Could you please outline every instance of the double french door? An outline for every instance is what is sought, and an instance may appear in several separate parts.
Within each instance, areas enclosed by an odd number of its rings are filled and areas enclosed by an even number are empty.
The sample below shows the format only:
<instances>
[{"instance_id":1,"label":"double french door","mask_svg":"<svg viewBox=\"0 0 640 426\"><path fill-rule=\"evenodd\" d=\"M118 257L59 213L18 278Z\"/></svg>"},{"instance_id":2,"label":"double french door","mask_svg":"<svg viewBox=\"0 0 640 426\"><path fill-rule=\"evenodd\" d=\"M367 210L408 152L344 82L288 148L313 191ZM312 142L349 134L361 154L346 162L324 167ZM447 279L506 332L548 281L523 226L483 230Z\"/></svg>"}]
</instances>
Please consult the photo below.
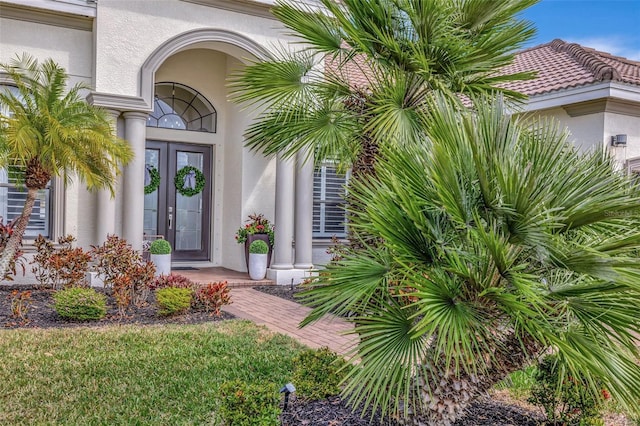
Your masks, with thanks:
<instances>
[{"instance_id":1,"label":"double french door","mask_svg":"<svg viewBox=\"0 0 640 426\"><path fill-rule=\"evenodd\" d=\"M155 168L161 178L157 190L145 195L144 210L144 235L161 235L170 242L173 249L172 259L179 261L198 261L210 259L211 235L210 229L211 219L211 188L213 183L212 164L212 150L210 146L194 145L179 143L152 141L147 141L145 155L148 182L149 170ZM186 166L191 166L201 171L205 178L204 188L197 194L190 196L183 195L176 190L175 175Z\"/></svg>"}]
</instances>

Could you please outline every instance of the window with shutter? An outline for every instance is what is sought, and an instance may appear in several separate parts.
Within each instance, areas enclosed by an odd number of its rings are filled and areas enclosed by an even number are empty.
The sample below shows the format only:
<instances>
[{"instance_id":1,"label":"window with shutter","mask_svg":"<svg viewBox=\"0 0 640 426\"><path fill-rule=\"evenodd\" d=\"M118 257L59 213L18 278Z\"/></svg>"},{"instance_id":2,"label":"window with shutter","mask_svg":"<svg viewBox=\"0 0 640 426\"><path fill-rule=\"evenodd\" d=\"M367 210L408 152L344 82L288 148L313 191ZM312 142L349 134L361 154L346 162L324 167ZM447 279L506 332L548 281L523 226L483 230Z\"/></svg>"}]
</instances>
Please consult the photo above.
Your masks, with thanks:
<instances>
[{"instance_id":1,"label":"window with shutter","mask_svg":"<svg viewBox=\"0 0 640 426\"><path fill-rule=\"evenodd\" d=\"M21 214L26 198L26 188L16 185L15 173L8 173L7 169L0 169L0 222L7 225ZM27 239L35 238L40 234L47 238L51 238L51 214L52 210L51 205L51 181L46 189L39 191L24 237ZM0 85L0 91L6 90L18 95L17 87ZM10 113L0 103L0 114L6 117L10 117Z\"/></svg>"},{"instance_id":2,"label":"window with shutter","mask_svg":"<svg viewBox=\"0 0 640 426\"><path fill-rule=\"evenodd\" d=\"M22 212L26 197L26 188L17 186L14 178L12 177L13 173L9 173L4 169L0 169L0 221L5 224L9 223L19 216ZM47 238L50 238L51 196L51 183L49 183L46 189L39 191L36 201L34 205L24 237L26 239L36 238L40 234Z\"/></svg>"},{"instance_id":3,"label":"window with shutter","mask_svg":"<svg viewBox=\"0 0 640 426\"><path fill-rule=\"evenodd\" d=\"M314 176L313 213L313 234L314 238L330 238L334 235L339 238L346 238L346 214L344 210L345 190L345 186L348 180L349 174L339 173L333 165L327 164L315 169Z\"/></svg>"}]
</instances>

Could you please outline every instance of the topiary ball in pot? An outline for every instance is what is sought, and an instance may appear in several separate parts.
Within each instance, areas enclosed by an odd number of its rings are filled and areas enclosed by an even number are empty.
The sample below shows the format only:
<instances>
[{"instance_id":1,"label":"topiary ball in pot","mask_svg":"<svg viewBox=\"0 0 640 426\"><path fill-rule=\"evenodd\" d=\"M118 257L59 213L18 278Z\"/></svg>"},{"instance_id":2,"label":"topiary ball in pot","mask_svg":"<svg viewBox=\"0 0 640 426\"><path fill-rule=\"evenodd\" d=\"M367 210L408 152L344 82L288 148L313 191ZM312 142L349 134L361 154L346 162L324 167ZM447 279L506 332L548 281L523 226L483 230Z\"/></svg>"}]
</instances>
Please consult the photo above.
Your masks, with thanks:
<instances>
[{"instance_id":1,"label":"topiary ball in pot","mask_svg":"<svg viewBox=\"0 0 640 426\"><path fill-rule=\"evenodd\" d=\"M252 242L249 248L249 253L252 254L267 254L269 250L268 246L265 241L261 240L257 240Z\"/></svg>"},{"instance_id":2,"label":"topiary ball in pot","mask_svg":"<svg viewBox=\"0 0 640 426\"><path fill-rule=\"evenodd\" d=\"M162 239L157 239L151 243L149 250L150 254L162 255L171 254L172 250L170 243L166 240Z\"/></svg>"},{"instance_id":3,"label":"topiary ball in pot","mask_svg":"<svg viewBox=\"0 0 640 426\"><path fill-rule=\"evenodd\" d=\"M156 268L156 276L167 275L171 274L171 255L172 249L170 243L166 240L162 239L158 239L153 241L149 248L149 251L151 255L151 261L155 264Z\"/></svg>"},{"instance_id":4,"label":"topiary ball in pot","mask_svg":"<svg viewBox=\"0 0 640 426\"><path fill-rule=\"evenodd\" d=\"M249 275L252 280L260 280L264 278L266 274L268 256L269 248L265 241L257 240L252 242L249 248Z\"/></svg>"}]
</instances>

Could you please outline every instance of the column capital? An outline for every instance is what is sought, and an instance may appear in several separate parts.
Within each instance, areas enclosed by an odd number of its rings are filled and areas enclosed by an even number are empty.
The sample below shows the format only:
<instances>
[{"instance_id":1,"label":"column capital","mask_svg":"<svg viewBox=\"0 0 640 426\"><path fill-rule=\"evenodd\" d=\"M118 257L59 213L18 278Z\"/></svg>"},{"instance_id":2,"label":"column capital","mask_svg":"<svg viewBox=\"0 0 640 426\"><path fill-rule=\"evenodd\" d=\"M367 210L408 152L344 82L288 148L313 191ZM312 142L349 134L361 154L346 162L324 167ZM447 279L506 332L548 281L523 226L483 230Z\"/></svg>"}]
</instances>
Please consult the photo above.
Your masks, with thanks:
<instances>
[{"instance_id":1,"label":"column capital","mask_svg":"<svg viewBox=\"0 0 640 426\"><path fill-rule=\"evenodd\" d=\"M113 121L117 120L121 114L121 111L120 111L116 109L110 109L106 108L104 109Z\"/></svg>"},{"instance_id":2,"label":"column capital","mask_svg":"<svg viewBox=\"0 0 640 426\"><path fill-rule=\"evenodd\" d=\"M123 111L123 115L126 120L142 120L146 121L149 115L149 113L137 111L125 111L124 113Z\"/></svg>"}]
</instances>

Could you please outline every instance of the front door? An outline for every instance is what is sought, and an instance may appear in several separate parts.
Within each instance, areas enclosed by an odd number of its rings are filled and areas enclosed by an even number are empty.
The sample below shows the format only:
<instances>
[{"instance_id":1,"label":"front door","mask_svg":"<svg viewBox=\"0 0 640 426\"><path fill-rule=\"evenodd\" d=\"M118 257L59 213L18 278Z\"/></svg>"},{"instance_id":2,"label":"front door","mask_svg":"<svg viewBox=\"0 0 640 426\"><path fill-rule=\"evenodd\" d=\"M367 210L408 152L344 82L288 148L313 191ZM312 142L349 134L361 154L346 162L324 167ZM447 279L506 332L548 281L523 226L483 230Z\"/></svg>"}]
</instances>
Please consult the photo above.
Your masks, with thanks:
<instances>
[{"instance_id":1,"label":"front door","mask_svg":"<svg viewBox=\"0 0 640 426\"><path fill-rule=\"evenodd\" d=\"M201 261L210 259L211 190L213 175L211 171L212 148L208 146L152 141L147 141L145 157L147 172L145 184L150 182L150 169L155 167L160 177L158 189L145 195L144 218L144 235L161 235L170 242L173 249L172 261ZM185 166L191 166L202 172L205 178L203 190L191 196L181 194L176 187L175 177ZM192 172L188 178L181 182L182 187L193 189L195 182Z\"/></svg>"}]
</instances>

